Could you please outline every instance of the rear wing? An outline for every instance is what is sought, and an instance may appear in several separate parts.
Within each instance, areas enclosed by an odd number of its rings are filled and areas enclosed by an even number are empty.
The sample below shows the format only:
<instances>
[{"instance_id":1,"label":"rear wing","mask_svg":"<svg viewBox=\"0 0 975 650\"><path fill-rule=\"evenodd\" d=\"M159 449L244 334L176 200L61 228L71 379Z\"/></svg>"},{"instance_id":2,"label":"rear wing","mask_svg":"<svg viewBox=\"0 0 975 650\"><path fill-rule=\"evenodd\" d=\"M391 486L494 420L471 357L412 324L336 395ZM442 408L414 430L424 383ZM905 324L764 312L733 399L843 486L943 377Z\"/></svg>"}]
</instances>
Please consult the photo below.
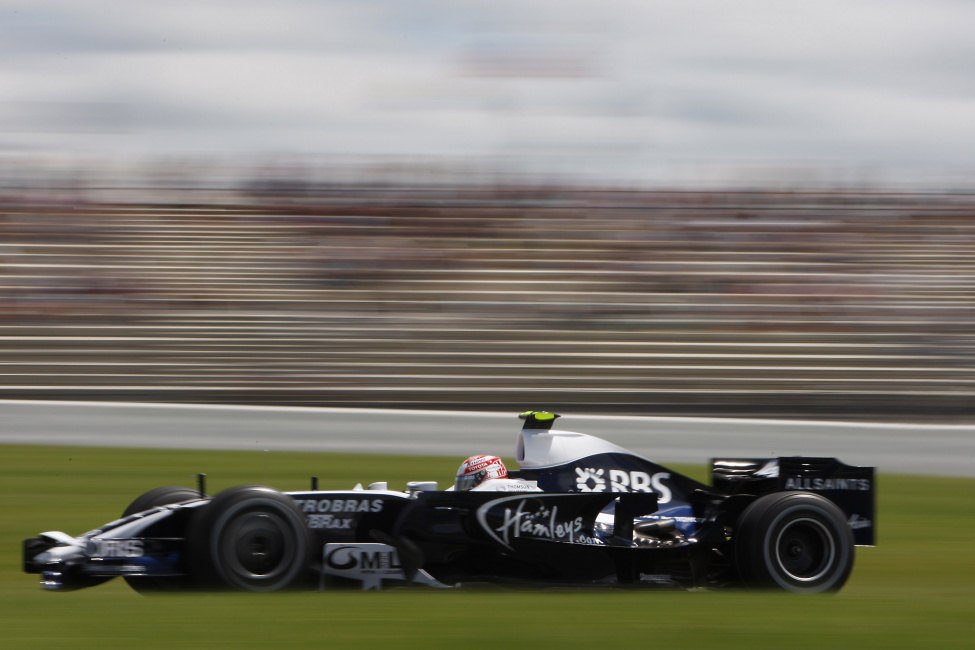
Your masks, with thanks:
<instances>
[{"instance_id":1,"label":"rear wing","mask_svg":"<svg viewBox=\"0 0 975 650\"><path fill-rule=\"evenodd\" d=\"M805 491L819 494L836 504L845 514L856 544L860 546L873 546L875 542L875 468L847 465L835 458L801 457L781 457L760 459L712 459L712 483L715 489L726 494L763 494L781 491Z\"/></svg>"}]
</instances>

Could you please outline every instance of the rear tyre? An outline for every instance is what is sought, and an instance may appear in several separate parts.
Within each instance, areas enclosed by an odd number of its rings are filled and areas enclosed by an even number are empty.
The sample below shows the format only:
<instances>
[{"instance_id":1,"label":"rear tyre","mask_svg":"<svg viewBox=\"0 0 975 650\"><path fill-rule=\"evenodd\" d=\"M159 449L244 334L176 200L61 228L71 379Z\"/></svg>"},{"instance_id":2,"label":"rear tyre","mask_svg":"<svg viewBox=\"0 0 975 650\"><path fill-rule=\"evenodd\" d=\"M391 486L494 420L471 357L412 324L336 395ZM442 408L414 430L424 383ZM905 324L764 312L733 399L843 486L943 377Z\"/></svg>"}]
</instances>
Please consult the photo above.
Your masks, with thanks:
<instances>
[{"instance_id":1,"label":"rear tyre","mask_svg":"<svg viewBox=\"0 0 975 650\"><path fill-rule=\"evenodd\" d=\"M200 498L199 492L189 488L174 486L167 486L153 489L137 497L122 513L123 518L133 514L161 506ZM125 581L136 591L143 594L177 591L183 589L193 583L189 576L124 576Z\"/></svg>"},{"instance_id":2,"label":"rear tyre","mask_svg":"<svg viewBox=\"0 0 975 650\"><path fill-rule=\"evenodd\" d=\"M854 557L854 539L843 512L834 504L820 495L803 492L781 492L763 496L748 506L739 519L734 545L736 567L747 587L778 588L797 593L814 593L839 590L846 581L852 569Z\"/></svg>"},{"instance_id":3,"label":"rear tyre","mask_svg":"<svg viewBox=\"0 0 975 650\"><path fill-rule=\"evenodd\" d=\"M241 486L223 491L193 516L187 540L188 554L193 575L205 586L246 591L266 592L289 588L304 582L308 575L312 545L304 516L291 498L271 488L260 486Z\"/></svg>"}]
</instances>

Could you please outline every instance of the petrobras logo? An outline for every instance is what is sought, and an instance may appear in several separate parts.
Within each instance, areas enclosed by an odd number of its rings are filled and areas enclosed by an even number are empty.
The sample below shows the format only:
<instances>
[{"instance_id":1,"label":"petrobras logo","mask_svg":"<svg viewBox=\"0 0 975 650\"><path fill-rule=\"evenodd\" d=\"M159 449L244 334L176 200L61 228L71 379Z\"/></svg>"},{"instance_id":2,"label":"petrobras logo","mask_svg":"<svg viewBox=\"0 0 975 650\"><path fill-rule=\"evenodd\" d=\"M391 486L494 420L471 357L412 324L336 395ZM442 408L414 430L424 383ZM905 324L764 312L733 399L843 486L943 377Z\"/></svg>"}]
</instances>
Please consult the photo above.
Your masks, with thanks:
<instances>
[{"instance_id":1,"label":"petrobras logo","mask_svg":"<svg viewBox=\"0 0 975 650\"><path fill-rule=\"evenodd\" d=\"M642 471L585 467L575 467L576 479L575 488L581 492L655 492L658 496L658 503L663 504L670 502L673 496L672 492L666 481L670 478L670 472L659 472L651 474Z\"/></svg>"},{"instance_id":2,"label":"petrobras logo","mask_svg":"<svg viewBox=\"0 0 975 650\"><path fill-rule=\"evenodd\" d=\"M352 530L360 517L356 516L361 513L374 513L381 512L383 508L383 499L347 499L333 498L331 499L294 499L297 506L306 516L308 527L312 529L331 529Z\"/></svg>"},{"instance_id":3,"label":"petrobras logo","mask_svg":"<svg viewBox=\"0 0 975 650\"><path fill-rule=\"evenodd\" d=\"M383 501L379 499L295 499L295 502L300 510L305 513L347 513L380 512L383 508Z\"/></svg>"},{"instance_id":4,"label":"petrobras logo","mask_svg":"<svg viewBox=\"0 0 975 650\"><path fill-rule=\"evenodd\" d=\"M94 547L91 553L93 557L116 558L125 558L140 557L144 556L144 551L143 540L137 539L120 539L116 540L102 539L93 540Z\"/></svg>"}]
</instances>

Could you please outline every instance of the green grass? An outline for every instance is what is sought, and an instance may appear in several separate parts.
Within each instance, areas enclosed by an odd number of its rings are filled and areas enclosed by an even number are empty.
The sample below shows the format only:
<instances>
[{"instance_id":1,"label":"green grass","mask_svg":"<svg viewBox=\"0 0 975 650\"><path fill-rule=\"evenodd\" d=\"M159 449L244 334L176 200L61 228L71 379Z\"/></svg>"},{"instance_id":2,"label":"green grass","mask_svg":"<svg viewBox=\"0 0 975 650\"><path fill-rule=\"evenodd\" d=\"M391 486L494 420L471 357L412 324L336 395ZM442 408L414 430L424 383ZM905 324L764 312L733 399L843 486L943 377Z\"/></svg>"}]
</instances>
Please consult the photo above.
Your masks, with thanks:
<instances>
[{"instance_id":1,"label":"green grass","mask_svg":"<svg viewBox=\"0 0 975 650\"><path fill-rule=\"evenodd\" d=\"M87 590L65 593L42 592L35 576L20 573L20 540L45 530L60 529L75 535L117 516L137 494L159 485L194 485L196 471L208 472L210 493L234 485L261 482L286 490L306 488L309 475L321 476L321 488L347 488L360 481L388 480L397 489L408 480L450 479L460 459L446 458L290 453L171 451L50 447L0 446L0 648L310 647L363 648L389 647L458 648L477 646L530 647L646 646L827 648L968 647L975 645L975 480L880 475L878 489L879 547L858 550L856 565L848 585L837 595L805 597L777 593L604 591L418 591L252 594L179 594L148 598L139 596L118 580ZM676 467L703 479L703 468Z\"/></svg>"}]
</instances>

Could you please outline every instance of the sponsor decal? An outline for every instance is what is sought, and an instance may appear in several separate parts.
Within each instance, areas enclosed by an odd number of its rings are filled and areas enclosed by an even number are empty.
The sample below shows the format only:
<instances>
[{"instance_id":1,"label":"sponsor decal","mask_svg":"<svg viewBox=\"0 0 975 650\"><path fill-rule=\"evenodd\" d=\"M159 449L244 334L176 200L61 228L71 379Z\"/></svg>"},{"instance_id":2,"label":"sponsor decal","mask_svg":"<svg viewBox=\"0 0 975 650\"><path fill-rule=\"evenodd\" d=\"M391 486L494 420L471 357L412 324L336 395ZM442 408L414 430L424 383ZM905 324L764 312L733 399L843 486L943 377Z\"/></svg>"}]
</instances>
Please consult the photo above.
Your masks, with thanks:
<instances>
[{"instance_id":1,"label":"sponsor decal","mask_svg":"<svg viewBox=\"0 0 975 650\"><path fill-rule=\"evenodd\" d=\"M301 511L305 513L345 513L380 512L383 508L383 501L379 499L294 499Z\"/></svg>"},{"instance_id":2,"label":"sponsor decal","mask_svg":"<svg viewBox=\"0 0 975 650\"><path fill-rule=\"evenodd\" d=\"M652 474L642 471L629 471L617 469L610 469L585 467L587 468L575 468L576 476L576 488L582 492L602 492L607 491L607 477L608 479L608 492L655 492L658 496L658 503L663 504L669 503L674 495L665 480L671 477L669 472L660 472Z\"/></svg>"},{"instance_id":3,"label":"sponsor decal","mask_svg":"<svg viewBox=\"0 0 975 650\"><path fill-rule=\"evenodd\" d=\"M295 499L295 502L301 511L306 514L308 527L312 529L353 530L358 517L354 515L361 513L372 513L381 512L383 508L383 499L349 499L335 498L333 499Z\"/></svg>"},{"instance_id":4,"label":"sponsor decal","mask_svg":"<svg viewBox=\"0 0 975 650\"><path fill-rule=\"evenodd\" d=\"M639 581L656 584L675 584L671 575L665 574L654 574L640 573L638 577Z\"/></svg>"},{"instance_id":5,"label":"sponsor decal","mask_svg":"<svg viewBox=\"0 0 975 650\"><path fill-rule=\"evenodd\" d=\"M94 542L94 550L92 555L96 557L115 558L143 557L144 553L143 540L137 539L107 540L97 539Z\"/></svg>"},{"instance_id":6,"label":"sponsor decal","mask_svg":"<svg viewBox=\"0 0 975 650\"><path fill-rule=\"evenodd\" d=\"M491 478L472 488L470 491L475 492L541 492L537 485L537 481L521 479L497 478Z\"/></svg>"},{"instance_id":7,"label":"sponsor decal","mask_svg":"<svg viewBox=\"0 0 975 650\"><path fill-rule=\"evenodd\" d=\"M405 579L397 553L394 547L384 544L374 543L352 544L340 544L328 543L324 549L324 574L362 580L364 589L380 588L383 579Z\"/></svg>"},{"instance_id":8,"label":"sponsor decal","mask_svg":"<svg viewBox=\"0 0 975 650\"><path fill-rule=\"evenodd\" d=\"M653 521L664 521L671 520L677 523L686 524L692 524L699 523L704 520L691 516L678 516L666 514L656 514L652 515L646 515L640 518Z\"/></svg>"},{"instance_id":9,"label":"sponsor decal","mask_svg":"<svg viewBox=\"0 0 975 650\"><path fill-rule=\"evenodd\" d=\"M851 530L857 530L870 528L873 526L873 522L868 518L862 517L857 514L853 514L848 521Z\"/></svg>"},{"instance_id":10,"label":"sponsor decal","mask_svg":"<svg viewBox=\"0 0 975 650\"><path fill-rule=\"evenodd\" d=\"M872 488L870 479L860 478L820 478L790 477L785 480L784 488L788 490L819 491L835 490L846 491L868 491Z\"/></svg>"},{"instance_id":11,"label":"sponsor decal","mask_svg":"<svg viewBox=\"0 0 975 650\"><path fill-rule=\"evenodd\" d=\"M343 577L362 581L363 589L377 589L381 587L383 580L406 580L396 548L390 545L378 543L358 543L352 544L326 543L323 552L323 574ZM412 582L433 586L444 587L425 571L421 569L415 575Z\"/></svg>"},{"instance_id":12,"label":"sponsor decal","mask_svg":"<svg viewBox=\"0 0 975 650\"><path fill-rule=\"evenodd\" d=\"M375 544L357 544L353 545L327 544L325 554L325 564L327 568L339 571L346 571L351 569L360 570L364 572L401 572L402 567L399 561L396 549L390 545L374 543Z\"/></svg>"},{"instance_id":13,"label":"sponsor decal","mask_svg":"<svg viewBox=\"0 0 975 650\"><path fill-rule=\"evenodd\" d=\"M317 514L307 515L308 527L312 529L341 529L350 530L354 528L355 517L339 517L329 514L323 515Z\"/></svg>"},{"instance_id":14,"label":"sponsor decal","mask_svg":"<svg viewBox=\"0 0 975 650\"><path fill-rule=\"evenodd\" d=\"M536 539L586 545L602 545L603 542L583 530L583 518L579 516L572 518L559 517L558 505L546 503L550 498L541 496L532 498L516 497L509 497L490 501L481 506L477 513L478 520L491 537L506 547L511 548L510 542L517 538ZM496 526L488 521L488 513L495 509L501 510L500 525Z\"/></svg>"},{"instance_id":15,"label":"sponsor decal","mask_svg":"<svg viewBox=\"0 0 975 650\"><path fill-rule=\"evenodd\" d=\"M606 481L604 477L605 470L601 468L597 469L593 468L577 468L575 470L577 476L576 481L576 487L579 491L586 492L603 492L606 488Z\"/></svg>"},{"instance_id":16,"label":"sponsor decal","mask_svg":"<svg viewBox=\"0 0 975 650\"><path fill-rule=\"evenodd\" d=\"M466 462L465 474L474 473L493 465L501 465L501 461L499 457L493 456L480 455L469 459Z\"/></svg>"},{"instance_id":17,"label":"sponsor decal","mask_svg":"<svg viewBox=\"0 0 975 650\"><path fill-rule=\"evenodd\" d=\"M778 478L779 474L779 466L777 460L768 460L765 465L754 473L755 476L770 478Z\"/></svg>"}]
</instances>

